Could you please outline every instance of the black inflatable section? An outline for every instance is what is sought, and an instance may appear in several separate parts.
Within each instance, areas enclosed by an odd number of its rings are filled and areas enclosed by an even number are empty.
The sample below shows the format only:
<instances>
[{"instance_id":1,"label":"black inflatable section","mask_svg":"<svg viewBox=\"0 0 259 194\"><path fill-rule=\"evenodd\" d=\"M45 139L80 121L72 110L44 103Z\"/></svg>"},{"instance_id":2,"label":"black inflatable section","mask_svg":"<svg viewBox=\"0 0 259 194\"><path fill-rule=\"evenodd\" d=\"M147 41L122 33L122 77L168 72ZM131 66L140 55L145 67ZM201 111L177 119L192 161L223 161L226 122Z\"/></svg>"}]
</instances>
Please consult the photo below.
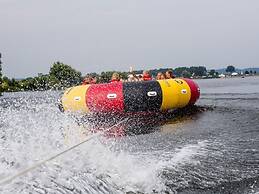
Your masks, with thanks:
<instances>
[{"instance_id":1,"label":"black inflatable section","mask_svg":"<svg viewBox=\"0 0 259 194\"><path fill-rule=\"evenodd\" d=\"M146 81L144 82L124 82L123 85L123 93L125 110L126 112L141 111L155 111L160 109L162 102L162 90L160 84L156 81Z\"/></svg>"}]
</instances>

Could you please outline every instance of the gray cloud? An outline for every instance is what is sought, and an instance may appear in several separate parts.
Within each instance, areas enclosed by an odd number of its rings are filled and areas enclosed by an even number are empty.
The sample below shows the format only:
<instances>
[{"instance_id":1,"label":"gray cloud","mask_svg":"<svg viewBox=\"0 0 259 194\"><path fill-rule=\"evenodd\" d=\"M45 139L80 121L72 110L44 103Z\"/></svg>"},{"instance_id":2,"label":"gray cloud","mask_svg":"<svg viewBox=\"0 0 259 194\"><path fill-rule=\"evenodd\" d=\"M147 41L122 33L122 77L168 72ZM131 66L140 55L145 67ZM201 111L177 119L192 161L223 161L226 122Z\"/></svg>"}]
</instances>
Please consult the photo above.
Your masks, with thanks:
<instances>
[{"instance_id":1,"label":"gray cloud","mask_svg":"<svg viewBox=\"0 0 259 194\"><path fill-rule=\"evenodd\" d=\"M214 1L202 0L191 1L187 0L176 1L172 0L123 0L96 1L82 0L73 1L65 0L46 0L42 1L28 0L0 0L0 50L3 54L3 68L6 75L13 77L23 77L35 75L39 72L47 73L52 63L58 60L71 65L84 73L95 71L99 72L103 70L128 70L130 64L134 64L134 69L199 65L204 65L208 68L214 68L223 67L227 64L235 64L239 67L248 67L259 66L259 58L258 54L259 46L259 2L255 0L246 1L232 0L225 1L221 0Z\"/></svg>"}]
</instances>

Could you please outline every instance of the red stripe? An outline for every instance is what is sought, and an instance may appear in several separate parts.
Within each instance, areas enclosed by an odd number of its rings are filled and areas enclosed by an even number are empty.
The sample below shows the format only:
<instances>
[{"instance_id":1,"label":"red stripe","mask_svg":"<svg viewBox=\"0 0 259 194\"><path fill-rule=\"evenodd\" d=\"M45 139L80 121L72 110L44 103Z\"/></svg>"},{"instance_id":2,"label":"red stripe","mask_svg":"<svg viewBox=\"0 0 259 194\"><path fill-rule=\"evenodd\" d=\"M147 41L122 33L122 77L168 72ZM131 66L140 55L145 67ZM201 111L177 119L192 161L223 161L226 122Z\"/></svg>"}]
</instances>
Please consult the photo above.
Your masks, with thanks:
<instances>
[{"instance_id":1,"label":"red stripe","mask_svg":"<svg viewBox=\"0 0 259 194\"><path fill-rule=\"evenodd\" d=\"M195 104L195 102L199 99L200 95L200 91L199 87L194 81L190 79L185 78L182 80L185 80L189 86L191 90L191 100L190 98L189 104Z\"/></svg>"},{"instance_id":2,"label":"red stripe","mask_svg":"<svg viewBox=\"0 0 259 194\"><path fill-rule=\"evenodd\" d=\"M101 84L94 84L89 87L87 91L86 98L86 102L88 107L90 111L97 112L122 112L124 109L123 91L123 87L122 82L113 82L115 83Z\"/></svg>"}]
</instances>

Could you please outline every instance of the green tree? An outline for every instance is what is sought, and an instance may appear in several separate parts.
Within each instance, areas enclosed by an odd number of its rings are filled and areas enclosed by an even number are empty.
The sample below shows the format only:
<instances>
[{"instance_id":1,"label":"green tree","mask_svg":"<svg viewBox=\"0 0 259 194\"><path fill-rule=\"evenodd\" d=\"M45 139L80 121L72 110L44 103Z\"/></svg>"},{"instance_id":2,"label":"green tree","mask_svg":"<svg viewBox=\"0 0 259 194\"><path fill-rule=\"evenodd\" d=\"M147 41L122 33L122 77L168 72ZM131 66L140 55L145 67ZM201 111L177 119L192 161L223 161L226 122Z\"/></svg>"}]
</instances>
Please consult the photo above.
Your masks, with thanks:
<instances>
[{"instance_id":1,"label":"green tree","mask_svg":"<svg viewBox=\"0 0 259 194\"><path fill-rule=\"evenodd\" d=\"M16 91L20 91L19 82L13 78L12 79L6 78L8 77L3 77L3 82L5 82L5 87L5 91L16 92ZM6 87L7 85L8 87L7 89Z\"/></svg>"},{"instance_id":2,"label":"green tree","mask_svg":"<svg viewBox=\"0 0 259 194\"><path fill-rule=\"evenodd\" d=\"M88 73L83 77L91 76L89 77L94 77L98 78L99 76L99 74L95 73Z\"/></svg>"},{"instance_id":3,"label":"green tree","mask_svg":"<svg viewBox=\"0 0 259 194\"><path fill-rule=\"evenodd\" d=\"M182 73L181 77L186 78L190 78L192 75L189 71L185 70L182 72Z\"/></svg>"},{"instance_id":4,"label":"green tree","mask_svg":"<svg viewBox=\"0 0 259 194\"><path fill-rule=\"evenodd\" d=\"M214 76L216 75L216 71L213 69L209 71L209 75Z\"/></svg>"},{"instance_id":5,"label":"green tree","mask_svg":"<svg viewBox=\"0 0 259 194\"><path fill-rule=\"evenodd\" d=\"M191 77L190 69L187 67L178 67L176 68L175 68L173 72L175 73L173 74L177 77Z\"/></svg>"},{"instance_id":6,"label":"green tree","mask_svg":"<svg viewBox=\"0 0 259 194\"><path fill-rule=\"evenodd\" d=\"M9 91L9 86L11 83L11 81L7 78L9 77L4 76L2 79L2 90L5 92Z\"/></svg>"},{"instance_id":7,"label":"green tree","mask_svg":"<svg viewBox=\"0 0 259 194\"><path fill-rule=\"evenodd\" d=\"M197 66L199 67L193 66L191 67L190 68L190 73L195 76L205 76L207 72L206 67L202 66Z\"/></svg>"},{"instance_id":8,"label":"green tree","mask_svg":"<svg viewBox=\"0 0 259 194\"><path fill-rule=\"evenodd\" d=\"M3 92L7 92L9 89L9 83L5 80L3 78L2 85L2 90Z\"/></svg>"},{"instance_id":9,"label":"green tree","mask_svg":"<svg viewBox=\"0 0 259 194\"><path fill-rule=\"evenodd\" d=\"M1 52L0 54L0 96L1 96L3 91L2 84L2 68L1 63L2 65L1 58Z\"/></svg>"},{"instance_id":10,"label":"green tree","mask_svg":"<svg viewBox=\"0 0 259 194\"><path fill-rule=\"evenodd\" d=\"M119 73L121 77L123 80L127 80L128 78L128 72L122 72L120 73Z\"/></svg>"},{"instance_id":11,"label":"green tree","mask_svg":"<svg viewBox=\"0 0 259 194\"><path fill-rule=\"evenodd\" d=\"M78 84L82 81L81 72L77 71L70 66L59 62L55 62L50 69L49 75L58 80L61 87L69 87Z\"/></svg>"},{"instance_id":12,"label":"green tree","mask_svg":"<svg viewBox=\"0 0 259 194\"><path fill-rule=\"evenodd\" d=\"M33 78L35 79L35 85L36 83L35 87L36 85L36 90L48 90L49 88L49 77L50 76L46 75L39 74L38 77Z\"/></svg>"},{"instance_id":13,"label":"green tree","mask_svg":"<svg viewBox=\"0 0 259 194\"><path fill-rule=\"evenodd\" d=\"M3 90L2 83L3 85L2 80L2 72L1 63L0 66L0 97L2 94Z\"/></svg>"},{"instance_id":14,"label":"green tree","mask_svg":"<svg viewBox=\"0 0 259 194\"><path fill-rule=\"evenodd\" d=\"M229 65L228 67L227 65L226 72L231 73L235 72L235 67L231 65Z\"/></svg>"},{"instance_id":15,"label":"green tree","mask_svg":"<svg viewBox=\"0 0 259 194\"><path fill-rule=\"evenodd\" d=\"M50 89L58 89L60 87L60 83L58 79L54 76L49 75L49 85Z\"/></svg>"},{"instance_id":16,"label":"green tree","mask_svg":"<svg viewBox=\"0 0 259 194\"><path fill-rule=\"evenodd\" d=\"M106 83L110 82L112 75L115 71L108 71L106 72L101 72L100 77L100 82L102 83Z\"/></svg>"}]
</instances>

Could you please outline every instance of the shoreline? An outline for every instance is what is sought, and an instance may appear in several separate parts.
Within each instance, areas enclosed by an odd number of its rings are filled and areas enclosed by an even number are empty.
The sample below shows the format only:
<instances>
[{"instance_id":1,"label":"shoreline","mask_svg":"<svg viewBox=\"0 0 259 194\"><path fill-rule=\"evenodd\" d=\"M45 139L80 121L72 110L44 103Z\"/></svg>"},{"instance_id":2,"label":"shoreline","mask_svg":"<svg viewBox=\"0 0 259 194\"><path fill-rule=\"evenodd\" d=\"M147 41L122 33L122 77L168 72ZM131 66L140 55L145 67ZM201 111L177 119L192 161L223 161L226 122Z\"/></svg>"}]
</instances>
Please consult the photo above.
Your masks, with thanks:
<instances>
[{"instance_id":1,"label":"shoreline","mask_svg":"<svg viewBox=\"0 0 259 194\"><path fill-rule=\"evenodd\" d=\"M212 77L198 78L190 78L196 80L200 80L215 79L227 79L242 78L257 77L259 77L259 74L255 74L257 75L243 75L233 76L219 77Z\"/></svg>"}]
</instances>

